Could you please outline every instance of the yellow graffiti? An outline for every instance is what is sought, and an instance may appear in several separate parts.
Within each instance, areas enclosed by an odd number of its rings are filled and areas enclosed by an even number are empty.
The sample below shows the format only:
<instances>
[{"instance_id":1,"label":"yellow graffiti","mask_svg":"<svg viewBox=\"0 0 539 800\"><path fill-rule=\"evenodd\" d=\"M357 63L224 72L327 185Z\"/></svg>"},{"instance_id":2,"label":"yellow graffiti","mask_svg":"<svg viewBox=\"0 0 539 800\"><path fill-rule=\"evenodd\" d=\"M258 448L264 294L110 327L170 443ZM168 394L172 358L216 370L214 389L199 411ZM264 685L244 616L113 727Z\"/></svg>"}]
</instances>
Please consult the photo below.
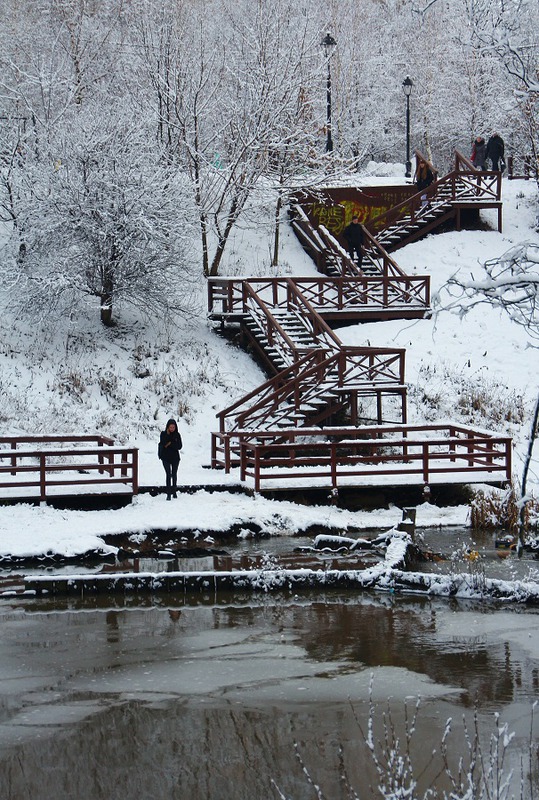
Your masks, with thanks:
<instances>
[{"instance_id":1,"label":"yellow graffiti","mask_svg":"<svg viewBox=\"0 0 539 800\"><path fill-rule=\"evenodd\" d=\"M325 206L321 204L311 204L309 208L309 213L316 221L318 225L322 225L326 227L330 233L338 235L344 228L344 223L341 206Z\"/></svg>"},{"instance_id":2,"label":"yellow graffiti","mask_svg":"<svg viewBox=\"0 0 539 800\"><path fill-rule=\"evenodd\" d=\"M363 205L353 201L341 201L340 205L345 208L345 224L349 224L354 216L358 217L361 224L366 224L369 220L379 216L389 210L393 206L377 205Z\"/></svg>"},{"instance_id":3,"label":"yellow graffiti","mask_svg":"<svg viewBox=\"0 0 539 800\"><path fill-rule=\"evenodd\" d=\"M309 203L305 209L314 225L323 225L332 235L339 236L355 215L358 217L361 224L366 224L371 220L384 214L394 207L397 202L393 192L388 191L377 195L375 204L359 200L342 200L336 205L329 205L315 202Z\"/></svg>"}]
</instances>

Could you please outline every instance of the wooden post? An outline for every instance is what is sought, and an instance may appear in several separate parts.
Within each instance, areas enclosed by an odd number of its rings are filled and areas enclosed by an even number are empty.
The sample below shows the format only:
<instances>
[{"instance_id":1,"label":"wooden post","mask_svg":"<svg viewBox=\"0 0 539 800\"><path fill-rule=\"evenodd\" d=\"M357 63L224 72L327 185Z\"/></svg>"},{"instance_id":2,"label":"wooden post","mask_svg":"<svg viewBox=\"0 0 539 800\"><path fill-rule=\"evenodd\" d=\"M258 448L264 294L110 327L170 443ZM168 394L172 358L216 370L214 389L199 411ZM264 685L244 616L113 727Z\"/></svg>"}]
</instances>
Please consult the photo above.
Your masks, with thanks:
<instances>
[{"instance_id":1,"label":"wooden post","mask_svg":"<svg viewBox=\"0 0 539 800\"><path fill-rule=\"evenodd\" d=\"M337 455L336 448L337 446L335 442L333 442L330 449L331 457L331 465L330 463L331 471L331 485L333 489L337 489Z\"/></svg>"},{"instance_id":2,"label":"wooden post","mask_svg":"<svg viewBox=\"0 0 539 800\"><path fill-rule=\"evenodd\" d=\"M260 482L261 478L260 473L260 450L258 446L255 446L255 454L254 452L255 458L255 481L254 479L255 487L255 491L258 492L260 491Z\"/></svg>"},{"instance_id":3,"label":"wooden post","mask_svg":"<svg viewBox=\"0 0 539 800\"><path fill-rule=\"evenodd\" d=\"M11 456L11 464L12 468L11 475L16 475L17 459L16 455L12 455L14 456ZM11 441L11 448L12 450L16 450L17 444L16 440Z\"/></svg>"},{"instance_id":4,"label":"wooden post","mask_svg":"<svg viewBox=\"0 0 539 800\"><path fill-rule=\"evenodd\" d=\"M429 446L427 442L422 444L422 458L423 476L423 480L426 485L428 484L429 474Z\"/></svg>"},{"instance_id":5,"label":"wooden post","mask_svg":"<svg viewBox=\"0 0 539 800\"><path fill-rule=\"evenodd\" d=\"M45 503L46 499L46 469L45 471L46 457L42 454L40 454L40 501Z\"/></svg>"},{"instance_id":6,"label":"wooden post","mask_svg":"<svg viewBox=\"0 0 539 800\"><path fill-rule=\"evenodd\" d=\"M128 452L124 451L117 454L120 456L120 462L121 466L120 473L121 477L127 477L128 473L128 461L127 463Z\"/></svg>"},{"instance_id":7,"label":"wooden post","mask_svg":"<svg viewBox=\"0 0 539 800\"><path fill-rule=\"evenodd\" d=\"M139 490L138 475L138 448L134 448L132 452L132 482L133 494L137 495Z\"/></svg>"}]
</instances>

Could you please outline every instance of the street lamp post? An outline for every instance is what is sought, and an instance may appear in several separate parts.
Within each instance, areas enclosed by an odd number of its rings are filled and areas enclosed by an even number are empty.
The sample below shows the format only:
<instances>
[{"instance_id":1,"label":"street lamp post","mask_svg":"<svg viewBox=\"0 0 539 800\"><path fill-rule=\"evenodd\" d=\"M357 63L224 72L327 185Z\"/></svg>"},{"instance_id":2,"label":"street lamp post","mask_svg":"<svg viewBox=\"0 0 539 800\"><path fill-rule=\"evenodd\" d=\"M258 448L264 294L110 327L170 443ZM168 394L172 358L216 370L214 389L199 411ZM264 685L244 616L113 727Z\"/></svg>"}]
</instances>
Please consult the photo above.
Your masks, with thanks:
<instances>
[{"instance_id":1,"label":"street lamp post","mask_svg":"<svg viewBox=\"0 0 539 800\"><path fill-rule=\"evenodd\" d=\"M331 74L330 61L333 50L337 43L330 33L328 32L321 43L325 49L327 64L327 83L326 106L326 110L327 114L326 121L327 138L326 143L326 152L333 152L332 127L332 113L331 82Z\"/></svg>"},{"instance_id":2,"label":"street lamp post","mask_svg":"<svg viewBox=\"0 0 539 800\"><path fill-rule=\"evenodd\" d=\"M410 96L412 91L413 83L409 77L407 77L403 82L403 90L406 97L406 168L405 177L411 177L410 141Z\"/></svg>"}]
</instances>

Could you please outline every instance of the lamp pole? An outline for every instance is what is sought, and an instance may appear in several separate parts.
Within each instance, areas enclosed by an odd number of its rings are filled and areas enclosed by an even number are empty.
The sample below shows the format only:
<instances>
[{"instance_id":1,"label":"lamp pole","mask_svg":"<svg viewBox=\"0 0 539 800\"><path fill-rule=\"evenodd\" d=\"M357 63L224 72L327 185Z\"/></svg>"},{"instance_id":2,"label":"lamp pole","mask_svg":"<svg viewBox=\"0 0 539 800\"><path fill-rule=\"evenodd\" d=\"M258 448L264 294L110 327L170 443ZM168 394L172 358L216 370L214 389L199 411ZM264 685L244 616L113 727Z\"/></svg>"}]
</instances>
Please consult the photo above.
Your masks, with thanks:
<instances>
[{"instance_id":1,"label":"lamp pole","mask_svg":"<svg viewBox=\"0 0 539 800\"><path fill-rule=\"evenodd\" d=\"M413 84L412 80L408 76L403 82L403 90L406 97L406 166L405 177L411 177L410 141L410 100Z\"/></svg>"},{"instance_id":2,"label":"lamp pole","mask_svg":"<svg viewBox=\"0 0 539 800\"><path fill-rule=\"evenodd\" d=\"M326 152L333 152L332 127L332 119L331 74L330 61L333 50L337 43L330 33L328 32L321 43L325 49L327 64L327 82L326 105L326 113L327 111L326 122L327 137L326 144Z\"/></svg>"}]
</instances>

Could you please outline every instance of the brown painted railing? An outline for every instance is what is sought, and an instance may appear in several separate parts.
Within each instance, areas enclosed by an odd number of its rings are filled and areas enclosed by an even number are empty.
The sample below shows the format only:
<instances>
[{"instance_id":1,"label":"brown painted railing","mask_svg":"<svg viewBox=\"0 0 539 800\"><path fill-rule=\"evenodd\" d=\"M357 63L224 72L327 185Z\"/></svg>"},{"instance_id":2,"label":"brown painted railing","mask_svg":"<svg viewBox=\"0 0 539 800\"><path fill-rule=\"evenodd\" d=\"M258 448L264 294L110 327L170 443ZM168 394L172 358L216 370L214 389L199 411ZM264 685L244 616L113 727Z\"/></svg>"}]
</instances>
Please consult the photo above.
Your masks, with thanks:
<instances>
[{"instance_id":1,"label":"brown painted railing","mask_svg":"<svg viewBox=\"0 0 539 800\"><path fill-rule=\"evenodd\" d=\"M299 410L301 405L322 397L329 391L353 391L375 383L399 386L404 385L405 365L405 349L344 347L338 352L325 357L317 353L308 354L302 362L305 367L296 370L290 367L243 398L217 414L221 432L247 427L255 428L273 413L272 421L285 420L291 412ZM291 376L283 382L282 375Z\"/></svg>"},{"instance_id":2,"label":"brown painted railing","mask_svg":"<svg viewBox=\"0 0 539 800\"><path fill-rule=\"evenodd\" d=\"M479 473L509 481L511 477L511 439L459 426L447 425L405 426L384 426L365 428L281 431L266 432L267 442L245 434L239 443L241 467L241 480L253 479L256 492L262 488L262 483L307 479L312 482L319 478L334 489L350 478L377 476L418 476L423 483L428 484L434 476ZM332 439L321 443L321 434Z\"/></svg>"},{"instance_id":3,"label":"brown painted railing","mask_svg":"<svg viewBox=\"0 0 539 800\"><path fill-rule=\"evenodd\" d=\"M327 274L329 260L338 269L341 276L346 277L352 276L363 277L365 272L359 268L333 235L322 225L315 229L302 209L298 204L293 210L292 224L298 237L322 274ZM365 226L362 226L364 234L363 260L366 265L375 270L384 278L406 276L404 272Z\"/></svg>"},{"instance_id":4,"label":"brown painted railing","mask_svg":"<svg viewBox=\"0 0 539 800\"><path fill-rule=\"evenodd\" d=\"M376 399L376 422L381 423L383 419L382 398L397 397L400 402L400 415L395 421L406 422L405 349L395 350L384 348L343 348L340 352L321 360L312 353L303 360L303 368L292 374L291 367L217 415L219 422L219 432L212 433L212 467L223 467L227 471L239 464L240 451L238 445L244 432L248 430L251 435L265 435L264 431L270 428L275 431L280 424L287 428L294 418L298 418L303 409L317 403L325 404L329 407L328 415L336 410L348 408L353 425L357 423L359 417L358 406L360 399L370 395ZM288 380L282 381L281 375L291 376ZM300 432L305 428L297 427Z\"/></svg>"},{"instance_id":5,"label":"brown painted railing","mask_svg":"<svg viewBox=\"0 0 539 800\"><path fill-rule=\"evenodd\" d=\"M509 180L528 180L531 178L537 180L539 175L539 160L531 155L525 156L508 156L507 161L507 176Z\"/></svg>"},{"instance_id":6,"label":"brown painted railing","mask_svg":"<svg viewBox=\"0 0 539 800\"><path fill-rule=\"evenodd\" d=\"M294 286L313 307L317 314L346 311L356 308L360 310L366 306L389 309L395 306L415 306L419 310L426 310L430 302L430 276L409 276L400 274L385 277L301 278L254 278L244 281L233 278L213 278L208 281L208 306L210 314L242 316L247 311L246 298L250 293L245 288L245 283L249 284L253 292L266 303L266 308L288 310L292 309L290 285Z\"/></svg>"},{"instance_id":7,"label":"brown painted railing","mask_svg":"<svg viewBox=\"0 0 539 800\"><path fill-rule=\"evenodd\" d=\"M404 350L345 347L325 320L378 319L424 315L430 303L430 282L427 276L406 276L379 241L377 232L401 222L403 227L425 213L421 191L365 225L364 263L369 276L360 271L338 241L322 225L315 230L299 205L291 221L306 250L311 253L319 270L327 273L330 264L342 274L336 278L255 278L244 280L212 278L208 283L208 308L213 317L240 319L258 352L271 351L272 365L287 364L278 375L218 414L219 432L212 434L212 466L228 470L240 465L242 478L252 477L258 490L262 482L282 478L322 477L336 487L339 479L374 474L420 475L426 483L433 474L458 471L501 473L509 480L511 468L511 440L455 426L406 426L406 387L404 383ZM497 207L501 230L500 173L479 173L465 157L456 152L455 170L427 189L430 209L438 209L435 225L443 217L456 216L458 228L461 211L478 201L487 207ZM347 428L336 434L331 425L336 412L345 411L354 426L370 418L363 401L376 402L375 420L382 428ZM399 428L391 427L382 406L388 396L400 402ZM415 225L415 231L408 236L416 236L422 225ZM309 429L307 425L322 424L326 427Z\"/></svg>"},{"instance_id":8,"label":"brown painted railing","mask_svg":"<svg viewBox=\"0 0 539 800\"><path fill-rule=\"evenodd\" d=\"M466 202L482 203L501 202L501 172L479 172L465 156L456 151L455 156L455 169L450 173L437 180L426 189L421 191L385 212L369 220L366 226L367 230L376 237L377 232L403 222L409 224L421 219L424 214L423 196L426 195L432 211L447 207L447 215L453 215L451 203Z\"/></svg>"},{"instance_id":9,"label":"brown painted railing","mask_svg":"<svg viewBox=\"0 0 539 800\"><path fill-rule=\"evenodd\" d=\"M0 490L10 490L8 494L37 488L36 499L46 501L52 487L62 487L70 494L69 487L90 486L102 488L104 494L111 486L121 484L133 494L138 494L138 448L114 447L114 440L101 436L14 436L0 438L0 447L9 445L9 449L0 449ZM98 447L87 447L94 441ZM34 445L21 450L21 445ZM64 446L71 443L71 447Z\"/></svg>"}]
</instances>

